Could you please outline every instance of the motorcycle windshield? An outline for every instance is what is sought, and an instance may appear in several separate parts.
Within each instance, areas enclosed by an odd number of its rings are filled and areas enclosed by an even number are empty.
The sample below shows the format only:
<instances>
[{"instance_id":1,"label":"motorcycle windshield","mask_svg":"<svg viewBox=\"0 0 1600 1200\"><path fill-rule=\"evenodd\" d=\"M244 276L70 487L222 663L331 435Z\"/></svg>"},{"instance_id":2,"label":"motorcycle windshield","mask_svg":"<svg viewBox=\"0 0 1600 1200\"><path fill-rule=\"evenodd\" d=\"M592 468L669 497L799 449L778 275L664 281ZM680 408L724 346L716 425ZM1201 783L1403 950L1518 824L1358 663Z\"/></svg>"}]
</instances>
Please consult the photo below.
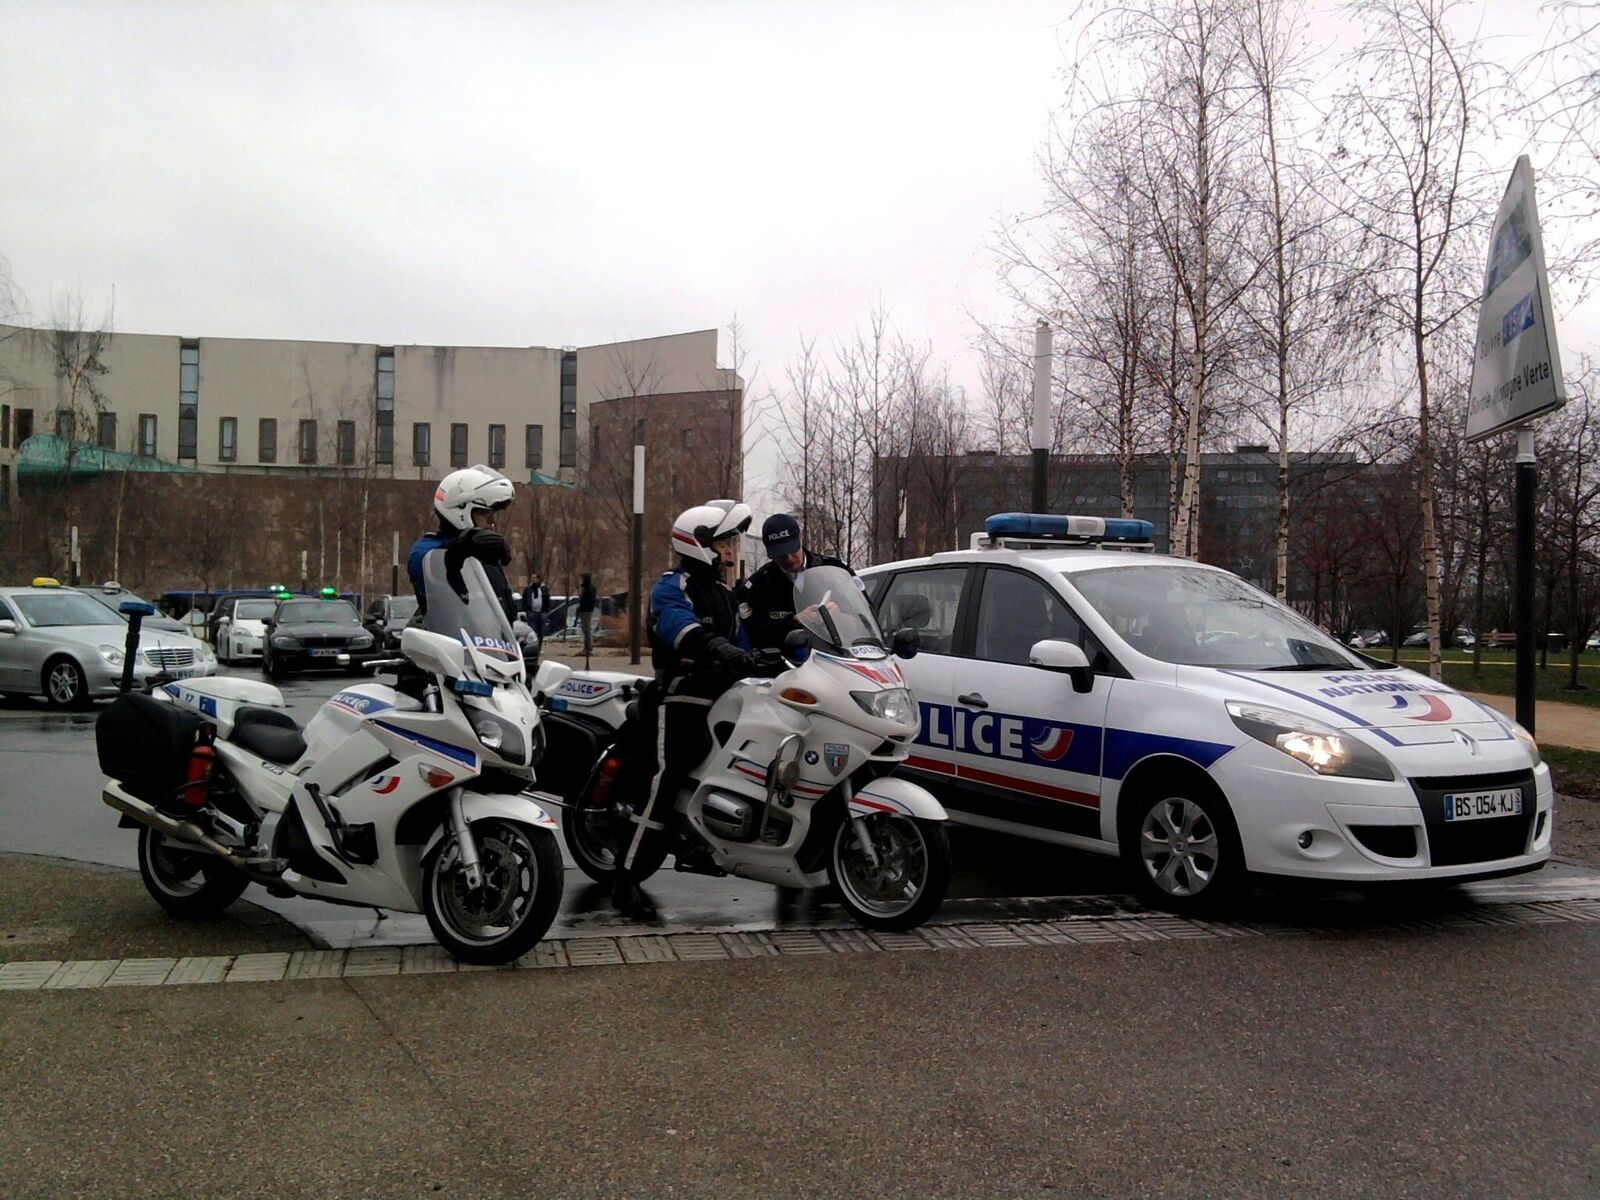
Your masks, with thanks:
<instances>
[{"instance_id":1,"label":"motorcycle windshield","mask_svg":"<svg viewBox=\"0 0 1600 1200\"><path fill-rule=\"evenodd\" d=\"M824 652L864 658L884 657L887 653L883 637L857 578L841 567L818 566L804 569L795 587L795 619L811 637L813 648Z\"/></svg>"},{"instance_id":2,"label":"motorcycle windshield","mask_svg":"<svg viewBox=\"0 0 1600 1200\"><path fill-rule=\"evenodd\" d=\"M462 562L460 576L466 595L459 594L446 580L446 551L436 548L424 557L423 568L427 605L423 626L428 631L458 640L468 648L470 659L482 674L486 668L498 679L520 679L523 674L523 656L516 635L490 585L481 563L469 557Z\"/></svg>"}]
</instances>

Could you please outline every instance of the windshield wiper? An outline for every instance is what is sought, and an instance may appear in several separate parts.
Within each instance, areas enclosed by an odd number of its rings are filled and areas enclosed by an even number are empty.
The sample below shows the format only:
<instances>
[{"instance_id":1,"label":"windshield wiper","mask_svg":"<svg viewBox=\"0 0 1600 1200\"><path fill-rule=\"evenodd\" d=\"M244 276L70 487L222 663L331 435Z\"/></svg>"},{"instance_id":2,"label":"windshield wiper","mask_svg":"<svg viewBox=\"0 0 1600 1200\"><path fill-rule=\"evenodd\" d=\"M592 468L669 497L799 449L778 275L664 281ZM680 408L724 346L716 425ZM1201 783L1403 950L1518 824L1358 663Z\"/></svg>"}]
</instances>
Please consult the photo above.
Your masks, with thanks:
<instances>
[{"instance_id":1,"label":"windshield wiper","mask_svg":"<svg viewBox=\"0 0 1600 1200\"><path fill-rule=\"evenodd\" d=\"M1265 672L1280 672L1346 670L1353 669L1349 664L1329 663L1297 663L1263 667L1257 670Z\"/></svg>"}]
</instances>

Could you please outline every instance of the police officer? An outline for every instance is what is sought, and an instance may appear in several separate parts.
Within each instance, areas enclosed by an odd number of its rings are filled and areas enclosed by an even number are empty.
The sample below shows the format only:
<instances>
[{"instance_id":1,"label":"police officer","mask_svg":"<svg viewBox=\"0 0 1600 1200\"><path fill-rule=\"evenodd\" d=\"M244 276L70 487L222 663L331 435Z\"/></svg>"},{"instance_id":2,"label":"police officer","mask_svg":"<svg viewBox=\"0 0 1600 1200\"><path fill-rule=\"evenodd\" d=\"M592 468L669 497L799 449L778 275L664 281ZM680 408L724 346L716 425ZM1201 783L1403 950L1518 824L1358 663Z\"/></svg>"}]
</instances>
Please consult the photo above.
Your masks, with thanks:
<instances>
[{"instance_id":1,"label":"police officer","mask_svg":"<svg viewBox=\"0 0 1600 1200\"><path fill-rule=\"evenodd\" d=\"M838 566L850 571L848 565L838 558L815 553L804 548L799 523L793 515L777 514L767 518L762 527L762 540L770 559L741 584L738 590L739 615L745 626L751 644L758 649L780 649L787 633L799 627L794 610L796 589L805 568L819 566Z\"/></svg>"},{"instance_id":2,"label":"police officer","mask_svg":"<svg viewBox=\"0 0 1600 1200\"><path fill-rule=\"evenodd\" d=\"M429 552L442 547L454 552L447 558L456 573L463 557L475 557L482 562L488 581L498 597L509 623L515 620L514 601L503 570L510 560L509 545L496 528L498 514L508 508L514 499L514 488L509 478L482 464L451 472L440 483L434 495L434 507L438 520L437 529L420 535L408 554L408 574L418 600L419 618L426 613L427 602L422 563Z\"/></svg>"},{"instance_id":3,"label":"police officer","mask_svg":"<svg viewBox=\"0 0 1600 1200\"><path fill-rule=\"evenodd\" d=\"M619 827L613 903L619 910L647 916L654 912L630 869L646 838L659 835L684 773L700 763L711 747L707 715L714 699L754 667L755 661L739 620L733 595L722 574L736 563L739 540L753 518L749 507L737 501L717 500L685 510L675 519L670 539L679 563L661 576L651 591L647 629L656 681L642 695L628 755L636 782L647 768L650 784L641 810Z\"/></svg>"}]
</instances>

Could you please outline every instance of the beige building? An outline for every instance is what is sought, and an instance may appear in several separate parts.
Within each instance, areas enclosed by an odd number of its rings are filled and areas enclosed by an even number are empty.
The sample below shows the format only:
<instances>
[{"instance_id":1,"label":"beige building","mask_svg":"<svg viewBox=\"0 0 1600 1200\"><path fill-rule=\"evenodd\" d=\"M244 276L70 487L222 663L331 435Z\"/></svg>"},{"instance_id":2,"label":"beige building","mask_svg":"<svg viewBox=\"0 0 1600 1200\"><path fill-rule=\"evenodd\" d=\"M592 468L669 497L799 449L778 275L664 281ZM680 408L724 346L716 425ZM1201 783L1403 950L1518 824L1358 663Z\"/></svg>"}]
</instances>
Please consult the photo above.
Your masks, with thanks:
<instances>
[{"instance_id":1,"label":"beige building","mask_svg":"<svg viewBox=\"0 0 1600 1200\"><path fill-rule=\"evenodd\" d=\"M15 503L18 472L29 470L30 453L18 450L31 434L67 435L71 441L202 471L284 475L358 473L378 478L433 479L458 466L485 461L524 483L535 477L582 483L588 462L590 406L613 399L713 394L742 395L742 379L717 365L717 331L706 330L582 348L413 346L124 334L65 337L55 331L0 327L0 498Z\"/></svg>"}]
</instances>

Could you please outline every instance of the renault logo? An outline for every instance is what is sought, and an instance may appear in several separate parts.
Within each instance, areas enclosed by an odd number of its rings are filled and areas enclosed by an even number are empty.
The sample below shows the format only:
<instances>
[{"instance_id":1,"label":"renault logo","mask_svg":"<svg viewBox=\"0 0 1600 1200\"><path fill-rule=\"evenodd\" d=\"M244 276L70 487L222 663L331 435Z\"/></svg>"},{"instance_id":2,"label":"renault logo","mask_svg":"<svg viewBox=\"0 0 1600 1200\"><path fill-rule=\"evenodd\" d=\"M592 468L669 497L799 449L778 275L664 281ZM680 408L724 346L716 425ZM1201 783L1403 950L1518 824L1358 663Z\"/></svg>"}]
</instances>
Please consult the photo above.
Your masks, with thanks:
<instances>
[{"instance_id":1,"label":"renault logo","mask_svg":"<svg viewBox=\"0 0 1600 1200\"><path fill-rule=\"evenodd\" d=\"M1454 738L1471 754L1476 755L1478 749L1478 745L1475 739L1460 729L1453 729Z\"/></svg>"}]
</instances>

